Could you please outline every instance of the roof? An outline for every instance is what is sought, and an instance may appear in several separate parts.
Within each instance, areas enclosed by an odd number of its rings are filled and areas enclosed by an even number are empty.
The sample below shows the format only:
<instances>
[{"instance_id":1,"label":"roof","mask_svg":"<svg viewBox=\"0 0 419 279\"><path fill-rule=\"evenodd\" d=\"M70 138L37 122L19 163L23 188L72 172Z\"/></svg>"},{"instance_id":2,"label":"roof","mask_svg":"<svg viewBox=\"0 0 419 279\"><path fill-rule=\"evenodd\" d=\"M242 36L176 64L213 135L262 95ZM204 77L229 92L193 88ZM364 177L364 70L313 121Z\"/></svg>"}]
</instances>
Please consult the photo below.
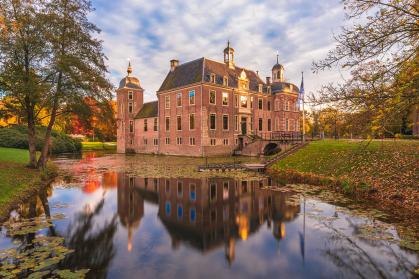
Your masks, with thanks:
<instances>
[{"instance_id":1,"label":"roof","mask_svg":"<svg viewBox=\"0 0 419 279\"><path fill-rule=\"evenodd\" d=\"M282 65L278 63L277 63L273 66L272 70L284 68L283 65Z\"/></svg>"},{"instance_id":2,"label":"roof","mask_svg":"<svg viewBox=\"0 0 419 279\"><path fill-rule=\"evenodd\" d=\"M224 76L228 76L228 86L233 87L238 87L238 78L243 70L249 80L249 88L254 91L258 91L258 84L264 84L263 80L253 71L243 68L237 66L233 69L229 68L226 64L208 59L203 57L202 58L185 63L178 66L172 71L168 73L158 92L172 89L180 87L199 82L209 82L210 80L211 74L215 74L216 78L216 83L222 85Z\"/></svg>"},{"instance_id":3,"label":"roof","mask_svg":"<svg viewBox=\"0 0 419 279\"><path fill-rule=\"evenodd\" d=\"M299 88L295 85L291 83L285 82L275 82L271 84L271 89L272 93L275 93L285 91L290 91L290 92L298 94L299 92Z\"/></svg>"},{"instance_id":4,"label":"roof","mask_svg":"<svg viewBox=\"0 0 419 279\"><path fill-rule=\"evenodd\" d=\"M126 76L121 80L119 85L119 89L125 88L138 89L142 89L140 85L140 80L139 82L138 78L130 76Z\"/></svg>"},{"instance_id":5,"label":"roof","mask_svg":"<svg viewBox=\"0 0 419 279\"><path fill-rule=\"evenodd\" d=\"M182 64L178 65L174 70L169 72L158 91L162 91L169 90L175 88L180 87L202 81L202 70L204 58L199 59L195 60Z\"/></svg>"},{"instance_id":6,"label":"roof","mask_svg":"<svg viewBox=\"0 0 419 279\"><path fill-rule=\"evenodd\" d=\"M135 119L140 119L144 118L157 117L158 115L158 101L154 101L152 102L144 103L141 109L137 114L135 117Z\"/></svg>"}]
</instances>

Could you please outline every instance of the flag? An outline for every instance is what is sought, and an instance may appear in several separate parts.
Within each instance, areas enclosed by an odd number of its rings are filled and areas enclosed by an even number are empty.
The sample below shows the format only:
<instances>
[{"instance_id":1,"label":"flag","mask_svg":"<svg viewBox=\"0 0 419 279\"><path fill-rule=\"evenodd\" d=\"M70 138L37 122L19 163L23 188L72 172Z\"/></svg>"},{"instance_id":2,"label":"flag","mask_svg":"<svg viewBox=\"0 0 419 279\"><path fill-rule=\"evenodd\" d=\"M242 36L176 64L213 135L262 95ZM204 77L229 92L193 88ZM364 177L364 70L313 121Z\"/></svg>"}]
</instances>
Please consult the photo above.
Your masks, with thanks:
<instances>
[{"instance_id":1,"label":"flag","mask_svg":"<svg viewBox=\"0 0 419 279\"><path fill-rule=\"evenodd\" d=\"M301 84L298 96L298 101L297 99L298 105L298 107L300 107L302 103L304 94L304 82L303 71L302 73L302 77Z\"/></svg>"}]
</instances>

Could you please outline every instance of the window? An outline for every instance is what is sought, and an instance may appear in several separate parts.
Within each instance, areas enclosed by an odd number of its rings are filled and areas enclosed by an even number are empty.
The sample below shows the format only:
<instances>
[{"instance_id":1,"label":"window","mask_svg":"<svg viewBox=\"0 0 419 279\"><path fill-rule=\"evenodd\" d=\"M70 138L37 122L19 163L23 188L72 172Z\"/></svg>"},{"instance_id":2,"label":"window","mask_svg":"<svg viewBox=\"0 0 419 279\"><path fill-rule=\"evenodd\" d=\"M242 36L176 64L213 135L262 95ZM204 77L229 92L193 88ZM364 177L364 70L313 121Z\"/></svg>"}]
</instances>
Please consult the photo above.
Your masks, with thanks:
<instances>
[{"instance_id":1,"label":"window","mask_svg":"<svg viewBox=\"0 0 419 279\"><path fill-rule=\"evenodd\" d=\"M182 144L182 138L181 137L177 137L177 144L180 145Z\"/></svg>"},{"instance_id":2,"label":"window","mask_svg":"<svg viewBox=\"0 0 419 279\"><path fill-rule=\"evenodd\" d=\"M215 138L211 138L210 140L210 144L211 146L215 146L216 144L216 139Z\"/></svg>"},{"instance_id":3,"label":"window","mask_svg":"<svg viewBox=\"0 0 419 279\"><path fill-rule=\"evenodd\" d=\"M251 117L250 124L250 130L253 131L253 125L254 119L255 118Z\"/></svg>"},{"instance_id":4,"label":"window","mask_svg":"<svg viewBox=\"0 0 419 279\"><path fill-rule=\"evenodd\" d=\"M263 100L264 99L260 98L258 100L258 106L259 110L262 110L263 108Z\"/></svg>"},{"instance_id":5,"label":"window","mask_svg":"<svg viewBox=\"0 0 419 279\"><path fill-rule=\"evenodd\" d=\"M216 114L211 113L210 116L210 128L211 130L215 130L216 128Z\"/></svg>"},{"instance_id":6,"label":"window","mask_svg":"<svg viewBox=\"0 0 419 279\"><path fill-rule=\"evenodd\" d=\"M295 128L294 120L292 119L290 119L290 122L289 127L290 131L294 130L292 129Z\"/></svg>"},{"instance_id":7,"label":"window","mask_svg":"<svg viewBox=\"0 0 419 279\"><path fill-rule=\"evenodd\" d=\"M180 115L178 115L177 118L177 130L180 131L182 130L182 119Z\"/></svg>"},{"instance_id":8,"label":"window","mask_svg":"<svg viewBox=\"0 0 419 279\"><path fill-rule=\"evenodd\" d=\"M144 145L147 145L148 143L148 141L145 137L143 140Z\"/></svg>"},{"instance_id":9,"label":"window","mask_svg":"<svg viewBox=\"0 0 419 279\"><path fill-rule=\"evenodd\" d=\"M285 130L288 131L289 131L289 123L288 118L286 118L285 123L286 127L285 125Z\"/></svg>"},{"instance_id":10,"label":"window","mask_svg":"<svg viewBox=\"0 0 419 279\"><path fill-rule=\"evenodd\" d=\"M144 119L144 130L145 132L148 131L147 120L148 119Z\"/></svg>"},{"instance_id":11,"label":"window","mask_svg":"<svg viewBox=\"0 0 419 279\"><path fill-rule=\"evenodd\" d=\"M223 84L224 86L228 86L228 79L225 75L223 78Z\"/></svg>"},{"instance_id":12,"label":"window","mask_svg":"<svg viewBox=\"0 0 419 279\"><path fill-rule=\"evenodd\" d=\"M223 199L225 200L229 198L229 183L228 181L224 181L223 184Z\"/></svg>"},{"instance_id":13,"label":"window","mask_svg":"<svg viewBox=\"0 0 419 279\"><path fill-rule=\"evenodd\" d=\"M223 130L228 130L229 128L229 119L228 115L223 115Z\"/></svg>"},{"instance_id":14,"label":"window","mask_svg":"<svg viewBox=\"0 0 419 279\"><path fill-rule=\"evenodd\" d=\"M285 104L286 105L285 108L286 111L289 111L290 107L290 102L288 101L286 101Z\"/></svg>"},{"instance_id":15,"label":"window","mask_svg":"<svg viewBox=\"0 0 419 279\"><path fill-rule=\"evenodd\" d=\"M214 104L215 106L216 102L216 91L212 90L209 92L209 102L210 104Z\"/></svg>"},{"instance_id":16,"label":"window","mask_svg":"<svg viewBox=\"0 0 419 279\"><path fill-rule=\"evenodd\" d=\"M133 93L134 92L130 91L128 93L128 100L133 100Z\"/></svg>"},{"instance_id":17,"label":"window","mask_svg":"<svg viewBox=\"0 0 419 279\"><path fill-rule=\"evenodd\" d=\"M189 144L193 146L195 145L195 138L194 137L190 137L189 140Z\"/></svg>"},{"instance_id":18,"label":"window","mask_svg":"<svg viewBox=\"0 0 419 279\"><path fill-rule=\"evenodd\" d=\"M165 210L166 216L170 216L171 212L171 205L170 201L166 201L165 206Z\"/></svg>"},{"instance_id":19,"label":"window","mask_svg":"<svg viewBox=\"0 0 419 279\"><path fill-rule=\"evenodd\" d=\"M271 102L269 101L267 101L267 110L270 111L271 109Z\"/></svg>"},{"instance_id":20,"label":"window","mask_svg":"<svg viewBox=\"0 0 419 279\"><path fill-rule=\"evenodd\" d=\"M267 125L268 127L267 126L268 131L271 131L271 119L268 119Z\"/></svg>"},{"instance_id":21,"label":"window","mask_svg":"<svg viewBox=\"0 0 419 279\"><path fill-rule=\"evenodd\" d=\"M238 145L238 138L235 138L235 145Z\"/></svg>"},{"instance_id":22,"label":"window","mask_svg":"<svg viewBox=\"0 0 419 279\"><path fill-rule=\"evenodd\" d=\"M195 90L191 90L190 92L189 90L189 104L191 105L195 105Z\"/></svg>"},{"instance_id":23,"label":"window","mask_svg":"<svg viewBox=\"0 0 419 279\"><path fill-rule=\"evenodd\" d=\"M229 140L228 139L224 139L223 142L224 145L229 145Z\"/></svg>"},{"instance_id":24,"label":"window","mask_svg":"<svg viewBox=\"0 0 419 279\"><path fill-rule=\"evenodd\" d=\"M129 123L129 129L130 133L133 133L134 131L134 121L130 120Z\"/></svg>"},{"instance_id":25,"label":"window","mask_svg":"<svg viewBox=\"0 0 419 279\"><path fill-rule=\"evenodd\" d=\"M165 127L166 131L169 131L170 129L170 117L166 117L165 120Z\"/></svg>"},{"instance_id":26,"label":"window","mask_svg":"<svg viewBox=\"0 0 419 279\"><path fill-rule=\"evenodd\" d=\"M153 129L154 131L158 131L158 118L154 118Z\"/></svg>"},{"instance_id":27,"label":"window","mask_svg":"<svg viewBox=\"0 0 419 279\"><path fill-rule=\"evenodd\" d=\"M224 106L228 106L229 96L230 95L226 92L223 92L222 95L222 105Z\"/></svg>"},{"instance_id":28,"label":"window","mask_svg":"<svg viewBox=\"0 0 419 279\"><path fill-rule=\"evenodd\" d=\"M192 201L196 201L196 184L192 184L192 182L189 186L189 199Z\"/></svg>"},{"instance_id":29,"label":"window","mask_svg":"<svg viewBox=\"0 0 419 279\"><path fill-rule=\"evenodd\" d=\"M176 104L178 107L182 106L182 94L180 91L178 94L177 92L176 99Z\"/></svg>"},{"instance_id":30,"label":"window","mask_svg":"<svg viewBox=\"0 0 419 279\"><path fill-rule=\"evenodd\" d=\"M250 102L250 108L252 108L253 110L254 99L253 95L252 97L251 95Z\"/></svg>"},{"instance_id":31,"label":"window","mask_svg":"<svg viewBox=\"0 0 419 279\"><path fill-rule=\"evenodd\" d=\"M236 115L234 116L235 120L235 130L238 131L239 131L239 120L238 115Z\"/></svg>"},{"instance_id":32,"label":"window","mask_svg":"<svg viewBox=\"0 0 419 279\"><path fill-rule=\"evenodd\" d=\"M166 96L165 97L165 109L170 109L170 96L168 95Z\"/></svg>"},{"instance_id":33,"label":"window","mask_svg":"<svg viewBox=\"0 0 419 279\"><path fill-rule=\"evenodd\" d=\"M258 92L260 92L261 94L263 87L263 86L264 85L260 84L258 86Z\"/></svg>"},{"instance_id":34,"label":"window","mask_svg":"<svg viewBox=\"0 0 419 279\"><path fill-rule=\"evenodd\" d=\"M211 183L210 186L210 201L215 201L217 197L216 188L217 185L215 183Z\"/></svg>"},{"instance_id":35,"label":"window","mask_svg":"<svg viewBox=\"0 0 419 279\"><path fill-rule=\"evenodd\" d=\"M133 139L131 137L130 142L131 146L133 143Z\"/></svg>"},{"instance_id":36,"label":"window","mask_svg":"<svg viewBox=\"0 0 419 279\"><path fill-rule=\"evenodd\" d=\"M277 131L279 130L279 120L277 116L275 119L274 130Z\"/></svg>"},{"instance_id":37,"label":"window","mask_svg":"<svg viewBox=\"0 0 419 279\"><path fill-rule=\"evenodd\" d=\"M128 104L128 109L129 113L132 113L133 111L133 104L134 103L130 102Z\"/></svg>"},{"instance_id":38,"label":"window","mask_svg":"<svg viewBox=\"0 0 419 279\"><path fill-rule=\"evenodd\" d=\"M248 100L247 96L240 96L240 104L241 108L247 108Z\"/></svg>"},{"instance_id":39,"label":"window","mask_svg":"<svg viewBox=\"0 0 419 279\"><path fill-rule=\"evenodd\" d=\"M153 143L156 147L158 144L158 139L154 138L156 139L153 139Z\"/></svg>"},{"instance_id":40,"label":"window","mask_svg":"<svg viewBox=\"0 0 419 279\"><path fill-rule=\"evenodd\" d=\"M183 207L182 205L178 205L177 210L177 216L179 220L183 219Z\"/></svg>"},{"instance_id":41,"label":"window","mask_svg":"<svg viewBox=\"0 0 419 279\"><path fill-rule=\"evenodd\" d=\"M191 208L190 209L189 215L190 221L190 223L194 223L196 220L196 209L197 208L193 207Z\"/></svg>"},{"instance_id":42,"label":"window","mask_svg":"<svg viewBox=\"0 0 419 279\"><path fill-rule=\"evenodd\" d=\"M194 130L195 128L195 114L190 114L189 117L189 128L190 130Z\"/></svg>"},{"instance_id":43,"label":"window","mask_svg":"<svg viewBox=\"0 0 419 279\"><path fill-rule=\"evenodd\" d=\"M278 110L280 109L280 105L279 100L275 100L275 108L273 109Z\"/></svg>"},{"instance_id":44,"label":"window","mask_svg":"<svg viewBox=\"0 0 419 279\"><path fill-rule=\"evenodd\" d=\"M258 130L261 131L262 131L263 127L263 122L262 118L259 118L258 125L259 123L258 127Z\"/></svg>"},{"instance_id":45,"label":"window","mask_svg":"<svg viewBox=\"0 0 419 279\"><path fill-rule=\"evenodd\" d=\"M238 95L234 95L235 103L235 107L238 108L239 106L239 102Z\"/></svg>"},{"instance_id":46,"label":"window","mask_svg":"<svg viewBox=\"0 0 419 279\"><path fill-rule=\"evenodd\" d=\"M165 142L167 145L170 144L170 139L171 138L167 137L165 138Z\"/></svg>"},{"instance_id":47,"label":"window","mask_svg":"<svg viewBox=\"0 0 419 279\"><path fill-rule=\"evenodd\" d=\"M216 81L216 75L215 74L211 74L210 77L210 81L211 83L215 83Z\"/></svg>"},{"instance_id":48,"label":"window","mask_svg":"<svg viewBox=\"0 0 419 279\"><path fill-rule=\"evenodd\" d=\"M183 195L183 183L180 181L178 181L177 184L177 195L178 197L182 197Z\"/></svg>"}]
</instances>

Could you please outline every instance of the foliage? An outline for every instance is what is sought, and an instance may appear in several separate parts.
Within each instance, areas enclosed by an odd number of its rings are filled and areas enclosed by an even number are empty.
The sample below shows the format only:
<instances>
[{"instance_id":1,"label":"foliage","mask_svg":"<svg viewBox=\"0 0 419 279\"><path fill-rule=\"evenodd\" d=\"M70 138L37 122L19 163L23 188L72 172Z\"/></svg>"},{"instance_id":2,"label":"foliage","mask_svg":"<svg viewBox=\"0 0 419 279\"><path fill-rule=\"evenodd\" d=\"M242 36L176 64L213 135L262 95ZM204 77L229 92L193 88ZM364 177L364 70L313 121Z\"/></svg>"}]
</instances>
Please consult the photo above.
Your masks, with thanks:
<instances>
[{"instance_id":1,"label":"foliage","mask_svg":"<svg viewBox=\"0 0 419 279\"><path fill-rule=\"evenodd\" d=\"M116 150L116 143L114 142L82 142L82 149L85 150L91 150L89 151L96 150Z\"/></svg>"},{"instance_id":2,"label":"foliage","mask_svg":"<svg viewBox=\"0 0 419 279\"><path fill-rule=\"evenodd\" d=\"M0 146L5 147L28 149L28 132L27 127L23 126L12 126L8 128L0 128ZM66 153L81 152L81 142L66 135L55 131L52 131L52 140L51 153ZM44 143L45 138L41 135L45 133L45 127L37 127L36 146L36 150L40 151Z\"/></svg>"},{"instance_id":3,"label":"foliage","mask_svg":"<svg viewBox=\"0 0 419 279\"><path fill-rule=\"evenodd\" d=\"M28 124L28 141L30 157L30 166L35 167L44 167L48 158L51 132L57 116L68 113L73 104L85 96L90 96L97 100L110 99L112 86L105 77L107 70L101 42L95 36L100 30L88 20L88 13L92 11L90 0L28 1L0 0L0 16L2 20L0 42L0 89L10 101L7 107L14 111L16 115L24 117L23 121ZM35 151L36 123L40 121L40 112L46 109L49 113L47 127L45 131L41 155L36 163Z\"/></svg>"},{"instance_id":4,"label":"foliage","mask_svg":"<svg viewBox=\"0 0 419 279\"><path fill-rule=\"evenodd\" d=\"M351 69L351 76L348 80L341 84L330 83L321 89L318 96L311 96L311 101L316 105L329 105L346 113L350 112L355 116L356 124L373 137L390 135L394 137L394 133L412 134L412 123L409 119L419 105L419 76L418 69L419 59L417 51L419 47L419 14L415 0L388 0L384 1L372 0L343 0L351 26L343 28L342 33L336 37L337 47L329 53L324 60L314 63L313 67L315 71L321 70L335 66L340 66Z\"/></svg>"},{"instance_id":5,"label":"foliage","mask_svg":"<svg viewBox=\"0 0 419 279\"><path fill-rule=\"evenodd\" d=\"M318 179L325 178L332 178L339 181L340 186L358 195L369 195L373 193L376 199L383 201L400 203L406 207L415 207L415 198L418 194L417 183L419 179L417 172L419 141L354 141L342 140L336 141L330 140L314 141L307 146L274 165L274 169L287 170L292 170L319 176ZM318 184L324 185L320 180ZM325 181L329 183L334 181Z\"/></svg>"}]
</instances>

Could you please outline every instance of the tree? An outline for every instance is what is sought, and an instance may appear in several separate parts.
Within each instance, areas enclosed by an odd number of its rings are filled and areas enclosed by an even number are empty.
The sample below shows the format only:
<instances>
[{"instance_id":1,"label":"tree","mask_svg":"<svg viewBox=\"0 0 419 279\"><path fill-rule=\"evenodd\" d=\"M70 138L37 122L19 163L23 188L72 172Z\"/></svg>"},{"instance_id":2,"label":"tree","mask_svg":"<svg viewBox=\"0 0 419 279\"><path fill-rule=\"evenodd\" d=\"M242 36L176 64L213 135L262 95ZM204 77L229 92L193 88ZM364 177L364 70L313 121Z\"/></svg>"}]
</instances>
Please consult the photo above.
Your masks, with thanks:
<instances>
[{"instance_id":1,"label":"tree","mask_svg":"<svg viewBox=\"0 0 419 279\"><path fill-rule=\"evenodd\" d=\"M336 66L348 67L352 69L350 79L341 84L332 83L323 87L317 96L311 96L311 101L315 104L325 104L332 105L345 112L357 116L357 120L364 123L364 127L369 126L369 133L373 136L382 136L386 134L393 134L397 127L402 125L402 120L419 102L419 97L417 92L419 76L417 71L419 42L419 16L418 7L414 0L343 0L347 13L347 17L353 26L344 28L341 34L336 37L337 47L329 52L325 59L314 63L312 68L317 71ZM358 116L365 116L364 120Z\"/></svg>"},{"instance_id":2,"label":"tree","mask_svg":"<svg viewBox=\"0 0 419 279\"><path fill-rule=\"evenodd\" d=\"M107 70L105 63L105 57L102 50L102 42L93 36L101 31L93 24L88 21L87 16L92 10L90 0L80 0L34 1L24 0L0 0L0 15L4 22L2 36L0 40L0 90L4 91L6 95L18 101L24 114L29 130L28 134L30 159L29 166L34 167L44 167L48 159L51 137L51 132L58 115L69 113L72 103L84 96L92 96L97 100L110 99L112 86L105 77ZM40 112L46 108L49 112L44 144L38 161L36 163L36 154L34 142L35 134L35 123L40 117Z\"/></svg>"}]
</instances>

